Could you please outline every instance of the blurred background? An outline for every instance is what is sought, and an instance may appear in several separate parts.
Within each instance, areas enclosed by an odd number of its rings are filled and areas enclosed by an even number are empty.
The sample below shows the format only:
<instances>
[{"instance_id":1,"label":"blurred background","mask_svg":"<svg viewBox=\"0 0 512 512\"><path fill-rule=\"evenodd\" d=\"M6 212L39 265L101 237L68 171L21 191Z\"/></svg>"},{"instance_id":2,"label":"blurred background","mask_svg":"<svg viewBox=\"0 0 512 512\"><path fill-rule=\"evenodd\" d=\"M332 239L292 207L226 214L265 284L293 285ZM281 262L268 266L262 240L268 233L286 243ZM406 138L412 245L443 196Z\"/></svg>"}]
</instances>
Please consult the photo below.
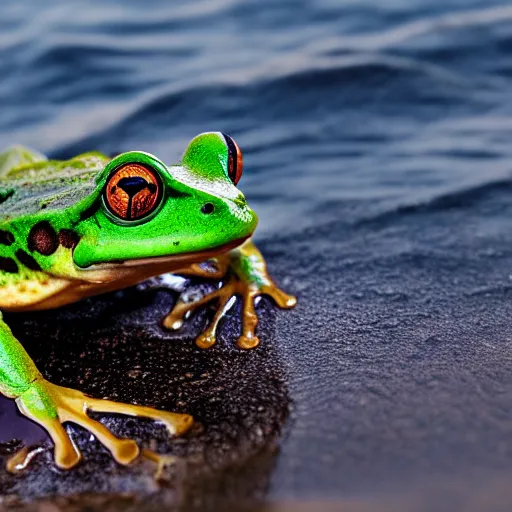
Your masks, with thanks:
<instances>
[{"instance_id":1,"label":"blurred background","mask_svg":"<svg viewBox=\"0 0 512 512\"><path fill-rule=\"evenodd\" d=\"M149 2L107 0L98 2L31 1L2 3L0 21L0 101L0 146L21 142L60 158L95 148L107 153L142 148L173 164L191 138L202 131L221 130L235 136L246 156L246 172L241 185L261 218L259 235L302 229L314 209L328 216L327 203L343 203L348 216L368 214L368 208L394 208L398 205L426 200L438 194L500 178L508 172L510 115L512 108L510 92L512 31L512 6L496 0L356 0L278 1L256 0L155 1Z\"/></svg>"},{"instance_id":2,"label":"blurred background","mask_svg":"<svg viewBox=\"0 0 512 512\"><path fill-rule=\"evenodd\" d=\"M355 496L398 495L417 505L435 500L432 510L454 510L454 503L465 503L464 510L493 510L488 501L510 504L512 369L511 290L512 246L511 132L512 128L512 4L496 0L209 0L66 2L3 2L0 11L0 147L19 142L61 159L95 148L109 154L140 148L174 164L190 139L202 131L220 130L233 136L243 150L246 164L240 187L261 219L256 235L280 284L300 297L297 311L279 316L275 345L285 363L294 411L267 489L272 499L333 499ZM379 501L367 510L381 510Z\"/></svg>"}]
</instances>

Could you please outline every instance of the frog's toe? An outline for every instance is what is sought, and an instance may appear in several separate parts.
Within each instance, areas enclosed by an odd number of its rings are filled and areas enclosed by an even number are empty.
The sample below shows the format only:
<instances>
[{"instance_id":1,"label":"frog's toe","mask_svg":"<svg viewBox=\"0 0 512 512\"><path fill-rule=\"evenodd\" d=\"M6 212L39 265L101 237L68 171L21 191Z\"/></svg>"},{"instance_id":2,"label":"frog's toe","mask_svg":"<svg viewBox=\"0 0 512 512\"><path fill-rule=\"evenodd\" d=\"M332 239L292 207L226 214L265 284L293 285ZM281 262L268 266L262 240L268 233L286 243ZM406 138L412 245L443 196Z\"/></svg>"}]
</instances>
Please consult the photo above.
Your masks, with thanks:
<instances>
[{"instance_id":1,"label":"frog's toe","mask_svg":"<svg viewBox=\"0 0 512 512\"><path fill-rule=\"evenodd\" d=\"M216 342L216 336L213 330L211 325L210 327L196 338L196 344L199 348L206 349L212 347Z\"/></svg>"},{"instance_id":2,"label":"frog's toe","mask_svg":"<svg viewBox=\"0 0 512 512\"><path fill-rule=\"evenodd\" d=\"M209 303L214 300L217 300L216 313L210 324L205 330L196 340L197 346L204 349L209 348L216 343L216 334L219 323L229 309L229 303L234 295L234 291L231 286L226 285L221 288L210 293L198 300L191 302L178 301L171 313L164 318L163 323L164 327L175 330L181 327L187 314L195 310L201 306Z\"/></svg>"},{"instance_id":3,"label":"frog's toe","mask_svg":"<svg viewBox=\"0 0 512 512\"><path fill-rule=\"evenodd\" d=\"M238 338L237 345L240 349L248 350L256 348L260 343L259 337L253 334L248 336L248 335L243 334Z\"/></svg>"},{"instance_id":4,"label":"frog's toe","mask_svg":"<svg viewBox=\"0 0 512 512\"><path fill-rule=\"evenodd\" d=\"M216 291L206 295L197 301L186 302L180 299L175 305L171 312L164 318L162 323L165 328L172 330L178 330L183 324L183 322L187 314L193 311L199 307L208 303L218 297L219 291Z\"/></svg>"},{"instance_id":5,"label":"frog's toe","mask_svg":"<svg viewBox=\"0 0 512 512\"><path fill-rule=\"evenodd\" d=\"M295 296L286 293L279 288L273 283L270 285L266 285L261 289L260 294L264 294L270 296L279 307L283 309L290 309L296 306L297 300Z\"/></svg>"},{"instance_id":6,"label":"frog's toe","mask_svg":"<svg viewBox=\"0 0 512 512\"><path fill-rule=\"evenodd\" d=\"M82 457L80 452L67 433L58 419L53 419L43 424L52 439L54 443L54 461L57 466L62 469L70 469L79 463Z\"/></svg>"},{"instance_id":7,"label":"frog's toe","mask_svg":"<svg viewBox=\"0 0 512 512\"><path fill-rule=\"evenodd\" d=\"M174 435L178 436L188 431L192 427L194 420L192 416L188 414L165 413L165 415L162 415L161 421L166 425L169 431L174 431Z\"/></svg>"},{"instance_id":8,"label":"frog's toe","mask_svg":"<svg viewBox=\"0 0 512 512\"><path fill-rule=\"evenodd\" d=\"M255 310L255 299L260 296L267 295L271 297L279 307L288 309L294 307L296 303L296 297L287 294L281 290L269 279L270 284L260 285L253 283L247 283L241 281L239 293L242 297L243 302L242 313L242 333L237 342L238 347L247 350L256 348L260 343L259 337L256 334L256 329L259 321L258 316Z\"/></svg>"},{"instance_id":9,"label":"frog's toe","mask_svg":"<svg viewBox=\"0 0 512 512\"><path fill-rule=\"evenodd\" d=\"M246 284L241 293L243 299L242 318L242 335L238 338L237 347L247 350L256 348L261 343L256 333L256 329L259 320L255 310L254 303L255 299L262 295L267 295L271 297L279 307L287 309L292 308L296 305L296 299L294 296L287 294L281 290L269 279L270 284L260 285L250 284Z\"/></svg>"},{"instance_id":10,"label":"frog's toe","mask_svg":"<svg viewBox=\"0 0 512 512\"><path fill-rule=\"evenodd\" d=\"M200 334L196 340L196 345L201 348L206 349L212 347L216 342L216 335L220 321L225 317L230 308L230 306L235 299L235 291L229 286L225 286L225 287L217 291L215 296L218 300L217 309L215 315L207 328Z\"/></svg>"},{"instance_id":11,"label":"frog's toe","mask_svg":"<svg viewBox=\"0 0 512 512\"><path fill-rule=\"evenodd\" d=\"M134 461L139 456L139 449L135 441L128 439L124 439L118 438L111 433L104 425L97 421L93 420L84 413L80 412L69 413L68 411L69 416L68 420L83 427L89 431L109 450L116 461L121 464L126 465Z\"/></svg>"},{"instance_id":12,"label":"frog's toe","mask_svg":"<svg viewBox=\"0 0 512 512\"><path fill-rule=\"evenodd\" d=\"M128 439L119 439L114 437L111 444L108 448L111 452L116 461L122 464L127 465L133 462L139 455L140 451L138 446L134 440Z\"/></svg>"},{"instance_id":13,"label":"frog's toe","mask_svg":"<svg viewBox=\"0 0 512 512\"><path fill-rule=\"evenodd\" d=\"M87 409L97 412L104 412L121 414L148 418L164 424L171 435L180 435L186 432L193 424L193 417L188 414L174 413L160 410L150 407L130 404L120 403L108 400L95 399L87 397Z\"/></svg>"},{"instance_id":14,"label":"frog's toe","mask_svg":"<svg viewBox=\"0 0 512 512\"><path fill-rule=\"evenodd\" d=\"M254 299L259 295L259 291L247 288L243 291L242 300L243 298L242 315L242 333L237 342L238 347L246 350L256 348L260 342L255 333L258 322L258 317L254 308Z\"/></svg>"}]
</instances>

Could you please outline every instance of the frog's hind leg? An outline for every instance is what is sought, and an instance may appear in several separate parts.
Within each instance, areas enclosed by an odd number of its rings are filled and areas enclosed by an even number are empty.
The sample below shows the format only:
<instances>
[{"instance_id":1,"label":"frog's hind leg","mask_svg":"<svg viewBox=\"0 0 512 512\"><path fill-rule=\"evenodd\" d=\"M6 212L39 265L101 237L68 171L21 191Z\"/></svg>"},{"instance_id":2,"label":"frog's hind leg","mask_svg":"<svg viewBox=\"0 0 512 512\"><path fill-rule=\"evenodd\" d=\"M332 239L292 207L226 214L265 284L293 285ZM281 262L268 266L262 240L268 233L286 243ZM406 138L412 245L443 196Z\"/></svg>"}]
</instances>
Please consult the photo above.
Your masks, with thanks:
<instances>
[{"instance_id":1,"label":"frog's hind leg","mask_svg":"<svg viewBox=\"0 0 512 512\"><path fill-rule=\"evenodd\" d=\"M184 414L177 414L158 410L148 407L115 402L108 400L95 399L87 396L79 391L54 385L43 380L41 390L36 383L30 391L23 395L23 401L17 400L19 408L22 413L40 424L48 431L55 445L55 460L58 466L66 469L75 465L81 458L80 453L69 437L62 424L66 422L71 422L79 425L91 432L112 454L115 460L122 464L130 464L139 454L139 449L134 440L117 438L101 423L92 419L87 415L87 411L105 412L150 418L164 423L171 435L178 435L184 432L191 426L193 421L191 416ZM44 400L44 394L49 395L54 411L53 417L49 418L39 414L33 409L39 400Z\"/></svg>"},{"instance_id":2,"label":"frog's hind leg","mask_svg":"<svg viewBox=\"0 0 512 512\"><path fill-rule=\"evenodd\" d=\"M88 430L111 451L113 456L119 463L128 464L138 456L140 450L134 440L117 438L102 424L87 416L87 411L107 412L146 417L164 423L172 435L183 434L193 423L192 417L186 414L176 414L158 410L147 407L91 398L78 391L53 384L44 379L25 350L2 319L0 314L0 392L7 397L16 399L19 410L26 416L39 424L48 431L55 445L54 457L57 465L65 470L77 464L81 458L81 454L72 441L62 424L69 421L80 425Z\"/></svg>"},{"instance_id":3,"label":"frog's hind leg","mask_svg":"<svg viewBox=\"0 0 512 512\"><path fill-rule=\"evenodd\" d=\"M229 310L236 296L241 297L242 301L242 332L238 340L238 347L246 349L255 348L259 343L259 339L256 334L258 319L254 306L255 298L261 295L269 295L279 307L288 309L294 307L296 303L295 297L287 294L278 288L269 276L264 258L256 247L251 241L247 241L243 245L216 259L219 268L223 270L222 279L222 287L194 302L185 302L181 297L170 314L166 316L163 322L164 327L171 329L177 329L181 327L184 319L188 313L215 300L217 304L217 311L212 321L205 331L197 338L196 343L200 348L208 348L216 342L216 335L219 323ZM199 275L203 277L212 277L211 275L194 273L194 269L190 268L181 273Z\"/></svg>"}]
</instances>

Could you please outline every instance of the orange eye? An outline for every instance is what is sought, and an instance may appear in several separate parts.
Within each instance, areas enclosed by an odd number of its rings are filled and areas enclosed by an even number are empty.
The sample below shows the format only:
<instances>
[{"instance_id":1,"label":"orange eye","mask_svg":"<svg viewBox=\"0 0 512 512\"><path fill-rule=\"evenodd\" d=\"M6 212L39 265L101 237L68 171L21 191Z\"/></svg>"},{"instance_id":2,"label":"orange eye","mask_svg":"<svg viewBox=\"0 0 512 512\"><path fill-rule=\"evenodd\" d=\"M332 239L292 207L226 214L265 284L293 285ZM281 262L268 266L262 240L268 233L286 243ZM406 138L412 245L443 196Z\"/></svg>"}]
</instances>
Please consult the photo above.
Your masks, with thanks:
<instances>
[{"instance_id":1,"label":"orange eye","mask_svg":"<svg viewBox=\"0 0 512 512\"><path fill-rule=\"evenodd\" d=\"M129 163L119 168L112 173L107 183L104 195L105 202L111 213L124 220L137 220L143 218L153 211L158 205L162 196L162 185L159 176L150 168L138 163Z\"/></svg>"},{"instance_id":2,"label":"orange eye","mask_svg":"<svg viewBox=\"0 0 512 512\"><path fill-rule=\"evenodd\" d=\"M237 185L242 175L243 165L243 158L242 153L239 147L235 141L229 135L223 134L228 148L228 174L230 178L234 185Z\"/></svg>"}]
</instances>

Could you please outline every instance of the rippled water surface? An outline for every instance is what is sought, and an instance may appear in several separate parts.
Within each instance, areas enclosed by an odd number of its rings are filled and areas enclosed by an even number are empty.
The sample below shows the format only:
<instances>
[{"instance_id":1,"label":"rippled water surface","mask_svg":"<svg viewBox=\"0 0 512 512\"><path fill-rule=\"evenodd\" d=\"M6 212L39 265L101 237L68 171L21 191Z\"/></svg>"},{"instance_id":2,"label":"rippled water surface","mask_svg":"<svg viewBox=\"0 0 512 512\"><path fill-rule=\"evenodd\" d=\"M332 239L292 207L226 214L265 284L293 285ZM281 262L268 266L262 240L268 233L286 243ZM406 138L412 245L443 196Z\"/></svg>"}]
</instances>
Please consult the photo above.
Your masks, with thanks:
<instances>
[{"instance_id":1,"label":"rippled water surface","mask_svg":"<svg viewBox=\"0 0 512 512\"><path fill-rule=\"evenodd\" d=\"M0 144L25 143L59 157L94 148L108 152L142 148L172 163L177 159L188 140L201 131L220 130L233 134L245 152L247 166L242 186L261 218L260 235L300 229L309 223L310 212L321 210L327 219L334 203L342 208L347 221L405 204L431 200L434 196L508 177L512 104L510 92L512 32L512 7L506 3L473 0L417 1L244 1L214 0L210 1L100 2L91 7L88 2L4 2L0 19L0 95L1 101Z\"/></svg>"}]
</instances>

